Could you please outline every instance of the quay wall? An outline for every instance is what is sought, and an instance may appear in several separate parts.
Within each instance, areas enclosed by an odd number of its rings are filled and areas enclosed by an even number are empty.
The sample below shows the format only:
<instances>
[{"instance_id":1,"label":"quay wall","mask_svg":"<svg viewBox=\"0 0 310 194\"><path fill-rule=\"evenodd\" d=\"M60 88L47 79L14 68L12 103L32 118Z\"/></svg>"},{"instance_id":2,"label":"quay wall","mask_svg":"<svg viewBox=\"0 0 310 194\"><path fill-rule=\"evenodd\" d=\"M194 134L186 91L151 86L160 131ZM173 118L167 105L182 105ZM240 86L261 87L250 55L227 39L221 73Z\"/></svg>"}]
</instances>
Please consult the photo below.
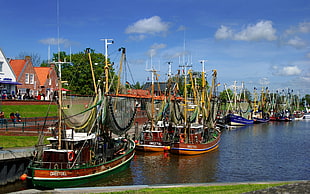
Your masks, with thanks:
<instances>
[{"instance_id":1,"label":"quay wall","mask_svg":"<svg viewBox=\"0 0 310 194\"><path fill-rule=\"evenodd\" d=\"M30 162L34 152L34 148L25 148L23 149L2 150L0 150L0 186L5 185L9 183L12 183L19 179L22 174L26 173L27 166L28 166Z\"/></svg>"}]
</instances>

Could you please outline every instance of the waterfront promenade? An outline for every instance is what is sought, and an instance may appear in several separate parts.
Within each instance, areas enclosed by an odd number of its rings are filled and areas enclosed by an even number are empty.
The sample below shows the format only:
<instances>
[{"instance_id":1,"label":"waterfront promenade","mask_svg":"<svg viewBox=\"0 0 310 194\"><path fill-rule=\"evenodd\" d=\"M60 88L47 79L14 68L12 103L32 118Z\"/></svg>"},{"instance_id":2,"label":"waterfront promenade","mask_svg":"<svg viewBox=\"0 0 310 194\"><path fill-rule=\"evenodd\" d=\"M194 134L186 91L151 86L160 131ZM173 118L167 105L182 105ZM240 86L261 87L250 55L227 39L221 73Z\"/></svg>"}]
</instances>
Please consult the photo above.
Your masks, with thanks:
<instances>
[{"instance_id":1,"label":"waterfront promenade","mask_svg":"<svg viewBox=\"0 0 310 194\"><path fill-rule=\"evenodd\" d=\"M219 186L223 186L247 184L263 184L286 183L290 183L288 184L269 188L250 192L247 192L247 194L266 194L264 193L273 194L280 193L293 194L297 194L310 193L310 180L306 181L284 181L262 182L247 182L225 183L208 183L186 184L181 184L159 185L144 185L122 186L118 186L96 187L70 188L63 189L45 190L40 190L32 189L16 192L13 193L24 194L30 194L37 193L41 194L62 193L108 193L119 192L132 191L136 191L142 189L163 189L167 188L188 187L200 187ZM142 192L145 193L147 192Z\"/></svg>"}]
</instances>

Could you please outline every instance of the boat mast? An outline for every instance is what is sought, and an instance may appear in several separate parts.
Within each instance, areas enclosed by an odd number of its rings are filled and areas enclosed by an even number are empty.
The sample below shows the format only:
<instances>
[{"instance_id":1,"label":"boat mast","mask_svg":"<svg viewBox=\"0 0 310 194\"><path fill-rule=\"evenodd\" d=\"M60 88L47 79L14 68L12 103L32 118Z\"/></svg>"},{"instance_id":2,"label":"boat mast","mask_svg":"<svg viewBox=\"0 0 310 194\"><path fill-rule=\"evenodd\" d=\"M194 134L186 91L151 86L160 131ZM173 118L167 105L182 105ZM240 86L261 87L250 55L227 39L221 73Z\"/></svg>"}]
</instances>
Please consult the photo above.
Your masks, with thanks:
<instances>
[{"instance_id":1,"label":"boat mast","mask_svg":"<svg viewBox=\"0 0 310 194\"><path fill-rule=\"evenodd\" d=\"M58 149L61 149L62 131L62 83L66 83L66 81L62 81L61 65L65 63L67 63L65 58L63 63L61 60L60 49L60 31L59 12L59 1L57 1L57 29L58 53L57 62L54 61L53 63L57 65L58 65L59 78L58 79L58 105L59 103L58 112L59 119L58 126Z\"/></svg>"},{"instance_id":2,"label":"boat mast","mask_svg":"<svg viewBox=\"0 0 310 194\"><path fill-rule=\"evenodd\" d=\"M151 66L151 69L147 69L145 70L151 72L151 77L152 75L151 80L152 80L151 83L151 131L153 131L154 127L155 118L154 117L155 112L154 101L154 94L155 96L154 92L155 94L154 89L154 77L156 73L156 71L151 63L152 68Z\"/></svg>"},{"instance_id":3,"label":"boat mast","mask_svg":"<svg viewBox=\"0 0 310 194\"><path fill-rule=\"evenodd\" d=\"M205 67L204 69L205 65L205 62L209 61L207 60L201 60L200 62L202 65L202 76L201 74L202 78L202 89L201 106L203 109L205 111L205 88L206 90L205 86L206 88L205 79ZM206 116L205 112L203 113L205 117L206 117Z\"/></svg>"},{"instance_id":4,"label":"boat mast","mask_svg":"<svg viewBox=\"0 0 310 194\"><path fill-rule=\"evenodd\" d=\"M97 97L98 92L96 84L95 76L93 68L91 56L90 52L90 48L87 48L86 51L87 55L88 54L91 70L92 76L94 87L95 93Z\"/></svg>"},{"instance_id":5,"label":"boat mast","mask_svg":"<svg viewBox=\"0 0 310 194\"><path fill-rule=\"evenodd\" d=\"M108 45L112 44L114 43L113 39L99 39L105 42L105 68L104 66L105 72L105 94L107 94L109 89L108 79L109 73L108 75L109 70L108 57Z\"/></svg>"},{"instance_id":6,"label":"boat mast","mask_svg":"<svg viewBox=\"0 0 310 194\"><path fill-rule=\"evenodd\" d=\"M237 86L236 85L237 81L234 81L234 87L233 85L234 89L234 112L236 112L237 111L238 113L237 106Z\"/></svg>"}]
</instances>

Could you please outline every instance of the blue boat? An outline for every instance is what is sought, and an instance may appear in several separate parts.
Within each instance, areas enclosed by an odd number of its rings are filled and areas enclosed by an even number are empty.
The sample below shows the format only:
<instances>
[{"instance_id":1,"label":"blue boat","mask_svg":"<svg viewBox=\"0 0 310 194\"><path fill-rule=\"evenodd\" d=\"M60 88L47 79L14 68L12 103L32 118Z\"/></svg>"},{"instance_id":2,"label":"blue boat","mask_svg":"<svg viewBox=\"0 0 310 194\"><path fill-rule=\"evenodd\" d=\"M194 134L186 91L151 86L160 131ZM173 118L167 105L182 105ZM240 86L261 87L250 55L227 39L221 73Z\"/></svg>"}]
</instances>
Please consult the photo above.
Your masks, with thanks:
<instances>
[{"instance_id":1,"label":"blue boat","mask_svg":"<svg viewBox=\"0 0 310 194\"><path fill-rule=\"evenodd\" d=\"M254 120L250 120L238 115L232 114L231 113L227 115L225 119L227 124L235 126L240 126L252 124L254 123Z\"/></svg>"},{"instance_id":2,"label":"blue boat","mask_svg":"<svg viewBox=\"0 0 310 194\"><path fill-rule=\"evenodd\" d=\"M270 121L270 119L268 118L261 118L253 117L254 124L255 123L266 123Z\"/></svg>"},{"instance_id":3,"label":"blue boat","mask_svg":"<svg viewBox=\"0 0 310 194\"><path fill-rule=\"evenodd\" d=\"M259 111L253 112L252 118L255 124L260 123L266 123L270 121L270 119L269 114L264 112L260 110Z\"/></svg>"}]
</instances>

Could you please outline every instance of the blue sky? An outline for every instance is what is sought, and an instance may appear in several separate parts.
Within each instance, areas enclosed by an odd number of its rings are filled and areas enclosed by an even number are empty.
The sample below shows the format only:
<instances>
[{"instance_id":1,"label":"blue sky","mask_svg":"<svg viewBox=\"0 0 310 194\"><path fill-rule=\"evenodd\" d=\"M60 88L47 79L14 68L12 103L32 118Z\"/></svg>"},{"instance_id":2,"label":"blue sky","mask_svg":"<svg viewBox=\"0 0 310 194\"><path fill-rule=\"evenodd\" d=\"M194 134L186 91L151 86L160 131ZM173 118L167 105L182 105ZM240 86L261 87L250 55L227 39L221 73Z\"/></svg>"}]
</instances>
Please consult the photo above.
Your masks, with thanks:
<instances>
[{"instance_id":1,"label":"blue sky","mask_svg":"<svg viewBox=\"0 0 310 194\"><path fill-rule=\"evenodd\" d=\"M0 47L8 58L15 58L22 53L36 53L43 60L48 59L48 46L50 45L51 53L57 53L58 28L59 30L60 50L75 53L80 52L89 47L98 52L104 53L104 42L100 40L106 38L113 39L115 44L109 45L109 56L112 61L119 64L120 54L117 49L124 46L127 50L127 61L130 70L124 76L124 81L144 83L152 75L145 69L151 69L151 62L158 72L160 82L167 79L168 67L167 62L172 61L172 73L176 75L179 65L190 64L193 70L201 70L202 66L199 61L206 60L205 67L209 81L212 68L218 70L218 80L221 84L220 91L226 83L229 88L235 80L240 87L242 81L250 92L255 88L269 87L270 91L293 89L295 94L310 94L310 0L304 0L291 1L285 0L262 0L258 1L240 0L126 0L111 1L93 0L88 1L74 0L59 0L59 9L57 13L57 0L44 1L40 0L29 0L25 1L11 0L1 0L2 11L0 37Z\"/></svg>"}]
</instances>

